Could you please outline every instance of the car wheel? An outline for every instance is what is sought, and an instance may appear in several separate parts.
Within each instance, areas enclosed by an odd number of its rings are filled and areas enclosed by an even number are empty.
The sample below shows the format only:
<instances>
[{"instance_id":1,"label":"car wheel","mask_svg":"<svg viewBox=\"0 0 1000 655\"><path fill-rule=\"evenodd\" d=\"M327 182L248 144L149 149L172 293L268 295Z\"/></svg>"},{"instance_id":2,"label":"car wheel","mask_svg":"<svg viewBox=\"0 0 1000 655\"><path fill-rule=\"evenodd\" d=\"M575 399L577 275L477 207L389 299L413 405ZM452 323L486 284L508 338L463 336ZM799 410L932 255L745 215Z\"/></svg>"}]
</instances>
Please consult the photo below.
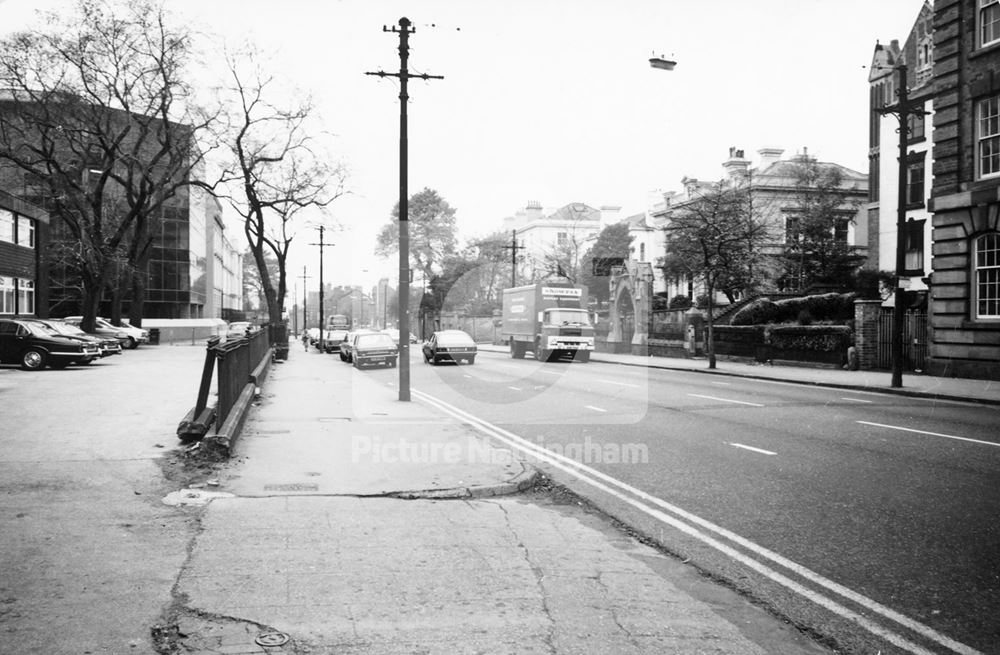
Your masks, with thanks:
<instances>
[{"instance_id":1,"label":"car wheel","mask_svg":"<svg viewBox=\"0 0 1000 655\"><path fill-rule=\"evenodd\" d=\"M397 365L397 360L394 359L389 361L389 367L391 368L395 368Z\"/></svg>"},{"instance_id":2,"label":"car wheel","mask_svg":"<svg viewBox=\"0 0 1000 655\"><path fill-rule=\"evenodd\" d=\"M138 343L132 336L128 337L128 346L127 344L128 349L135 349L138 347Z\"/></svg>"},{"instance_id":3,"label":"car wheel","mask_svg":"<svg viewBox=\"0 0 1000 655\"><path fill-rule=\"evenodd\" d=\"M46 353L40 350L34 349L29 349L21 356L21 367L25 370L38 370L44 368L46 361Z\"/></svg>"},{"instance_id":4,"label":"car wheel","mask_svg":"<svg viewBox=\"0 0 1000 655\"><path fill-rule=\"evenodd\" d=\"M469 359L468 357L468 362L471 366L472 365L475 363L475 357L471 357Z\"/></svg>"}]
</instances>

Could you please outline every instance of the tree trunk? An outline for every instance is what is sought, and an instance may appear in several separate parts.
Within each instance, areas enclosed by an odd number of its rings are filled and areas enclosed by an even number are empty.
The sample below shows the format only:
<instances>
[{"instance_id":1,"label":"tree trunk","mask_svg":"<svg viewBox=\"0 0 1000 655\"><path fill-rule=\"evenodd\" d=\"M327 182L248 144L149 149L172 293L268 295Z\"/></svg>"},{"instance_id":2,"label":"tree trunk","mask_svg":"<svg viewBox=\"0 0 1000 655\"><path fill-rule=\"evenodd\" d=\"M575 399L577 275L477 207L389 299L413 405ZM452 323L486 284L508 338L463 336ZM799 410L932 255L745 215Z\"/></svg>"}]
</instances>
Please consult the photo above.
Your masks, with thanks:
<instances>
[{"instance_id":1,"label":"tree trunk","mask_svg":"<svg viewBox=\"0 0 1000 655\"><path fill-rule=\"evenodd\" d=\"M707 341L706 345L709 362L708 369L716 369L716 359L714 345L713 313L714 307L714 284L709 277L707 288L708 297L707 304L707 315L706 319L707 329Z\"/></svg>"},{"instance_id":2,"label":"tree trunk","mask_svg":"<svg viewBox=\"0 0 1000 655\"><path fill-rule=\"evenodd\" d=\"M129 323L135 327L142 327L142 317L144 309L144 304L146 292L146 281L144 272L140 271L135 274L132 279L132 301L130 305L129 318Z\"/></svg>"},{"instance_id":3,"label":"tree trunk","mask_svg":"<svg viewBox=\"0 0 1000 655\"><path fill-rule=\"evenodd\" d=\"M105 286L103 276L99 276L96 280L91 274L83 274L81 277L83 289L83 297L81 302L82 318L80 328L86 332L93 332L96 325L96 319Z\"/></svg>"},{"instance_id":4,"label":"tree trunk","mask_svg":"<svg viewBox=\"0 0 1000 655\"><path fill-rule=\"evenodd\" d=\"M116 280L110 287L111 295L111 302L109 319L112 325L121 326L122 311L121 310L123 295L122 285L120 280Z\"/></svg>"}]
</instances>

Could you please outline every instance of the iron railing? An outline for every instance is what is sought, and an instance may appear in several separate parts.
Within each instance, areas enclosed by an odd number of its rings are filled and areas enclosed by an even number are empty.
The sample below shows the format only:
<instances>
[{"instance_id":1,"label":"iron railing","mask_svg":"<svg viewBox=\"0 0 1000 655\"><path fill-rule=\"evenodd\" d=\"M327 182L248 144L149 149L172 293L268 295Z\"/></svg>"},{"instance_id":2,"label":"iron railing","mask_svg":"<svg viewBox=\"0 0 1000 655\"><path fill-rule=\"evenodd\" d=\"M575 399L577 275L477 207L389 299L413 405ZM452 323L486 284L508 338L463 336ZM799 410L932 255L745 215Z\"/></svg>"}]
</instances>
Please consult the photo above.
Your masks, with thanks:
<instances>
[{"instance_id":1,"label":"iron railing","mask_svg":"<svg viewBox=\"0 0 1000 655\"><path fill-rule=\"evenodd\" d=\"M911 371L925 371L928 346L928 318L926 313L910 310L905 313L903 329L903 369ZM893 323L893 315L891 310L880 313L878 321L877 361L878 368L887 369L892 367L891 346L891 339Z\"/></svg>"}]
</instances>

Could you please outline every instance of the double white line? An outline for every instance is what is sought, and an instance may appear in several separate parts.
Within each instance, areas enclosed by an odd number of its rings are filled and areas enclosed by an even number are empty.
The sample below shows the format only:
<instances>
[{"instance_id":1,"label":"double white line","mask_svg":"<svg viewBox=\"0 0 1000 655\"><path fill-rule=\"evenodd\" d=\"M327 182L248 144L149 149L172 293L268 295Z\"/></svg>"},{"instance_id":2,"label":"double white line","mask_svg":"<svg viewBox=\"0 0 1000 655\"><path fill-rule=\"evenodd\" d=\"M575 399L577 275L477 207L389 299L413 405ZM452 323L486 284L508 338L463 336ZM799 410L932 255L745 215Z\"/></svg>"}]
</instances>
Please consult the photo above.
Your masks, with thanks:
<instances>
[{"instance_id":1,"label":"double white line","mask_svg":"<svg viewBox=\"0 0 1000 655\"><path fill-rule=\"evenodd\" d=\"M984 655L978 651L823 576L745 538L581 463L549 450L414 388L413 393L417 398L462 421L519 452L525 453L556 468L593 487L611 495L648 515L698 540L799 595L899 647L916 655L936 655L898 633L880 625L833 599L830 595L835 594L918 634L930 641L961 655ZM727 541L818 586L829 595L814 590L761 562L722 540Z\"/></svg>"}]
</instances>

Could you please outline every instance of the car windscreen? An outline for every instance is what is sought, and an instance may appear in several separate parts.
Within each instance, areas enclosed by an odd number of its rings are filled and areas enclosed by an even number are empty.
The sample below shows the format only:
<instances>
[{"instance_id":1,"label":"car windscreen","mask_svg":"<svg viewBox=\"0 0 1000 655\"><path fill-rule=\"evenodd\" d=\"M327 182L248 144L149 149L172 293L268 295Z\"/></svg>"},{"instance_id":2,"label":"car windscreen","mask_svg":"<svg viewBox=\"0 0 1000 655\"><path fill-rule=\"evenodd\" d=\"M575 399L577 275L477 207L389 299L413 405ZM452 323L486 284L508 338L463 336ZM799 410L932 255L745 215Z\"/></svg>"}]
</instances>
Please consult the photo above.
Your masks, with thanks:
<instances>
[{"instance_id":1,"label":"car windscreen","mask_svg":"<svg viewBox=\"0 0 1000 655\"><path fill-rule=\"evenodd\" d=\"M59 333L65 335L71 335L73 336L84 335L87 334L77 327L66 323L56 322L48 323L47 325Z\"/></svg>"},{"instance_id":2,"label":"car windscreen","mask_svg":"<svg viewBox=\"0 0 1000 655\"><path fill-rule=\"evenodd\" d=\"M62 336L58 331L42 323L38 323L31 321L25 321L24 324L31 333L36 336L50 337L53 336Z\"/></svg>"},{"instance_id":3,"label":"car windscreen","mask_svg":"<svg viewBox=\"0 0 1000 655\"><path fill-rule=\"evenodd\" d=\"M369 334L367 335L359 335L355 343L357 347L363 348L374 347L388 347L392 348L396 346L395 342L387 334Z\"/></svg>"}]
</instances>

